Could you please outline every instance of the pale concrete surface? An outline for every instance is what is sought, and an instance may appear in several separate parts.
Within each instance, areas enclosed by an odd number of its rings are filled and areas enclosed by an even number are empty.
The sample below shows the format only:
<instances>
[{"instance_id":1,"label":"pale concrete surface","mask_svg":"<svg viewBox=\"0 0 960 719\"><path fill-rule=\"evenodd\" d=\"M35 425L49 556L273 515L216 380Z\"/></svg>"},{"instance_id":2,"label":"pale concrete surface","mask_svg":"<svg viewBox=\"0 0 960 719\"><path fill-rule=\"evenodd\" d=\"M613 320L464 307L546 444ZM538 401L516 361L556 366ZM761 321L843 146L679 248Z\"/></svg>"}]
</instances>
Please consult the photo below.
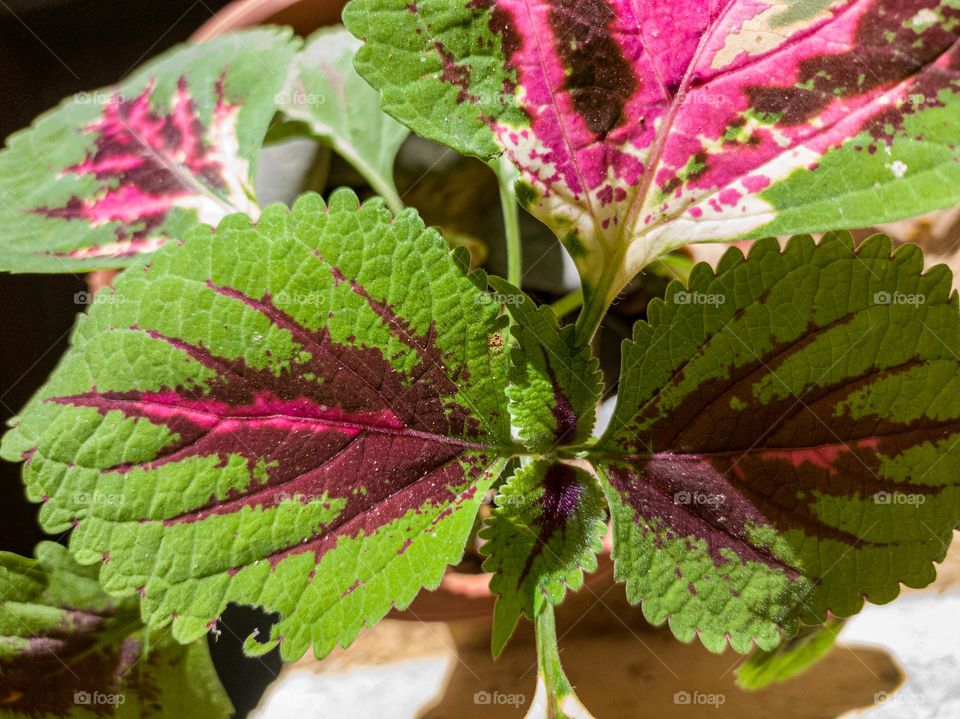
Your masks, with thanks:
<instances>
[{"instance_id":1,"label":"pale concrete surface","mask_svg":"<svg viewBox=\"0 0 960 719\"><path fill-rule=\"evenodd\" d=\"M883 648L892 655L903 670L904 682L894 693L879 692L874 707L846 715L860 719L960 719L960 591L954 590L942 596L910 594L886 606L872 606L853 619L843 630L840 640L846 644L873 645Z\"/></svg>"}]
</instances>

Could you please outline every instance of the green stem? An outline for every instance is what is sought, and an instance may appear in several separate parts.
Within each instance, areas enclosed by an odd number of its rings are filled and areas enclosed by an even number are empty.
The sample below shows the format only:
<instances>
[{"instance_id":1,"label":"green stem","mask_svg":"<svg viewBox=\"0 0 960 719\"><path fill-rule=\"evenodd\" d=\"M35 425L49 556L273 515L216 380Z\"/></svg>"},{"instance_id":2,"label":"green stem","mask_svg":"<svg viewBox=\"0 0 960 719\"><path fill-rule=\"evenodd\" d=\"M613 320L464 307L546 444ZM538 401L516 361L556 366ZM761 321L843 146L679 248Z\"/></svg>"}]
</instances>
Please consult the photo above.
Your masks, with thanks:
<instances>
[{"instance_id":1,"label":"green stem","mask_svg":"<svg viewBox=\"0 0 960 719\"><path fill-rule=\"evenodd\" d=\"M582 269L584 304L576 322L575 335L576 345L581 348L591 343L612 301L627 283L619 277L619 273L623 258L623 252L621 251L606 257L596 282L589 281Z\"/></svg>"},{"instance_id":2,"label":"green stem","mask_svg":"<svg viewBox=\"0 0 960 719\"><path fill-rule=\"evenodd\" d=\"M550 306L557 318L563 318L579 308L583 305L583 294L582 290L576 290L554 302Z\"/></svg>"},{"instance_id":3,"label":"green stem","mask_svg":"<svg viewBox=\"0 0 960 719\"><path fill-rule=\"evenodd\" d=\"M544 697L543 713L536 715L551 719L567 719L572 716L589 718L589 714L577 698L562 668L559 654L553 605L546 601L535 621L536 639L539 673L539 681L543 683Z\"/></svg>"},{"instance_id":4,"label":"green stem","mask_svg":"<svg viewBox=\"0 0 960 719\"><path fill-rule=\"evenodd\" d=\"M665 254L649 265L647 269L650 270L659 265L661 276L666 275L668 279L675 279L685 283L687 282L692 269L695 263L691 258L684 256L673 254Z\"/></svg>"},{"instance_id":5,"label":"green stem","mask_svg":"<svg viewBox=\"0 0 960 719\"><path fill-rule=\"evenodd\" d=\"M576 321L575 337L577 347L588 346L592 341L605 315L610 303L606 299L604 294L595 291L585 295L583 307Z\"/></svg>"},{"instance_id":6,"label":"green stem","mask_svg":"<svg viewBox=\"0 0 960 719\"><path fill-rule=\"evenodd\" d=\"M399 215L406 207L395 186L392 177L381 176L376 169L365 162L362 158L349 144L333 142L332 145L339 155L348 161L369 183L375 194L383 198L387 206L395 215Z\"/></svg>"},{"instance_id":7,"label":"green stem","mask_svg":"<svg viewBox=\"0 0 960 719\"><path fill-rule=\"evenodd\" d=\"M505 230L508 268L507 279L513 286L520 288L522 280L522 242L520 228L519 207L517 199L515 183L517 171L506 157L502 156L498 159L491 160L489 165L496 175L498 182Z\"/></svg>"},{"instance_id":8,"label":"green stem","mask_svg":"<svg viewBox=\"0 0 960 719\"><path fill-rule=\"evenodd\" d=\"M539 670L547 688L548 704L556 699L557 694L569 689L569 685L563 672L560 661L553 605L548 602L536 619L536 642ZM556 715L554 710L550 716Z\"/></svg>"},{"instance_id":9,"label":"green stem","mask_svg":"<svg viewBox=\"0 0 960 719\"><path fill-rule=\"evenodd\" d=\"M392 183L381 178L371 171L367 179L375 193L383 198L388 207L395 215L399 215L406 207Z\"/></svg>"}]
</instances>

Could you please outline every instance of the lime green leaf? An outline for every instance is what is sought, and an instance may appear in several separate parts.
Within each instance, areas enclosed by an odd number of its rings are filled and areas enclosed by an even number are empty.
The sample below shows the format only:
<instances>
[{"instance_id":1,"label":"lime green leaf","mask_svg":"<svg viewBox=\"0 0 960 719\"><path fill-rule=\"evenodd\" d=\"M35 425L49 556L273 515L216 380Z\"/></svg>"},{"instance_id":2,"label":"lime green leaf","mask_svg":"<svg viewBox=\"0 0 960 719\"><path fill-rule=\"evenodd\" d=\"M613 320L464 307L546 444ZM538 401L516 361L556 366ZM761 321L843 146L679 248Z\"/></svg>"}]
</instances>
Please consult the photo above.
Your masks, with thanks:
<instances>
[{"instance_id":1,"label":"lime green leaf","mask_svg":"<svg viewBox=\"0 0 960 719\"><path fill-rule=\"evenodd\" d=\"M494 292L492 299L506 306L515 323L512 333L518 344L512 351L511 385L508 390L512 420L526 446L533 451L548 452L560 447L578 444L590 438L596 415L596 406L602 390L602 376L599 370L599 363L589 346L577 345L573 325L559 329L557 318L549 306L537 306L526 294L499 278L491 277L489 283Z\"/></svg>"},{"instance_id":2,"label":"lime green leaf","mask_svg":"<svg viewBox=\"0 0 960 719\"><path fill-rule=\"evenodd\" d=\"M239 211L258 212L253 196L253 179L262 142L276 110L275 98L297 46L289 31L258 29L172 50L141 69L116 87L76 95L37 120L32 127L11 137L0 159L0 269L21 272L65 272L101 267L121 267L173 240L179 240L199 220L214 225L227 215Z\"/></svg>"},{"instance_id":3,"label":"lime green leaf","mask_svg":"<svg viewBox=\"0 0 960 719\"><path fill-rule=\"evenodd\" d=\"M353 60L360 43L343 28L326 28L312 35L296 61L280 98L280 109L289 118L303 123L313 135L329 143L336 152L353 165L385 200L395 213L403 209L394 180L393 167L399 148L410 132L406 128L381 110L379 95L354 71Z\"/></svg>"},{"instance_id":4,"label":"lime green leaf","mask_svg":"<svg viewBox=\"0 0 960 719\"><path fill-rule=\"evenodd\" d=\"M459 561L483 495L513 450L506 401L507 362L498 307L479 301L487 284L410 211L394 219L379 200L360 207L355 194L342 190L326 205L315 194L302 197L293 208L269 207L256 224L240 214L224 220L215 234L201 226L182 244L161 250L149 266L125 272L76 327L70 352L3 441L4 457L26 460L24 475L30 498L45 502L40 521L50 532L75 528L70 547L80 562L91 563L110 555L100 575L106 589L120 596L140 592L144 616L152 626L172 623L175 636L188 642L205 634L230 601L262 607L282 615L266 644L247 643L252 652L279 644L286 660L300 657L311 643L319 656L380 619L392 607L407 607L422 586L437 587L448 564Z\"/></svg>"},{"instance_id":5,"label":"lime green leaf","mask_svg":"<svg viewBox=\"0 0 960 719\"><path fill-rule=\"evenodd\" d=\"M494 654L499 655L512 633L522 613L532 620L549 604L554 605L561 603L568 587L576 591L583 583L583 571L593 572L597 565L596 555L601 549L602 538L606 532L604 495L595 478L583 470L570 465L541 460L520 469L501 489L496 499L497 506L480 536L488 541L481 549L487 556L483 569L494 574L490 586L496 597L493 643Z\"/></svg>"},{"instance_id":6,"label":"lime green leaf","mask_svg":"<svg viewBox=\"0 0 960 719\"><path fill-rule=\"evenodd\" d=\"M858 613L865 599L881 604L897 597L901 583L918 588L932 581L960 518L960 319L950 271L941 265L924 273L920 249L907 245L891 256L891 241L878 235L855 250L849 235L833 235L816 245L809 237L795 237L782 252L775 240L757 242L747 259L735 248L724 256L715 275L706 264L694 268L688 289L676 281L649 309L650 324L640 322L624 347L618 406L596 453L614 521L616 573L653 623L668 621L676 636L687 641L697 634L708 648L720 651L727 642L743 653L754 643L769 650L799 626Z\"/></svg>"},{"instance_id":7,"label":"lime green leaf","mask_svg":"<svg viewBox=\"0 0 960 719\"><path fill-rule=\"evenodd\" d=\"M234 712L212 665L205 641L182 647L165 632L148 632L140 621L135 600L116 601L106 595L96 582L96 569L77 566L62 546L47 541L37 546L35 561L5 552L0 553L0 706L0 717L37 719L111 717L131 718L229 717Z\"/></svg>"},{"instance_id":8,"label":"lime green leaf","mask_svg":"<svg viewBox=\"0 0 960 719\"><path fill-rule=\"evenodd\" d=\"M839 634L845 623L843 619L831 619L822 625L806 626L800 629L796 636L784 642L772 651L759 650L736 669L736 681L741 688L752 691L762 689L772 684L786 681L803 673L827 654L834 645Z\"/></svg>"}]
</instances>

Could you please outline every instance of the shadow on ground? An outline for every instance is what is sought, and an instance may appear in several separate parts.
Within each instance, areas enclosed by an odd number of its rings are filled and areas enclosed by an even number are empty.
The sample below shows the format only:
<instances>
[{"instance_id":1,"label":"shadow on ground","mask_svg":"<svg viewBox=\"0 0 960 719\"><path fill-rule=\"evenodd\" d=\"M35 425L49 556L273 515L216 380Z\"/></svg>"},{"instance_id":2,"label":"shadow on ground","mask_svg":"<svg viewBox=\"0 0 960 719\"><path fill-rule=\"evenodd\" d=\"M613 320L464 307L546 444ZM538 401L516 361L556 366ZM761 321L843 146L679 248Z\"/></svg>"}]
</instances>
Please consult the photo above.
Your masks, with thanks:
<instances>
[{"instance_id":1,"label":"shadow on ground","mask_svg":"<svg viewBox=\"0 0 960 719\"><path fill-rule=\"evenodd\" d=\"M852 709L873 705L877 694L892 692L903 680L894 660L883 649L839 646L804 675L754 694L737 688L734 670L743 658L729 650L719 655L708 652L699 643L681 644L668 631L647 626L636 608L629 608L619 587L612 589L598 603L596 595L582 594L560 609L558 621L562 659L568 675L584 705L600 719L658 719L704 717L719 719L761 716L783 719L833 719ZM532 630L525 626L497 662L491 659L487 627L465 624L451 628L459 661L455 664L438 704L421 715L426 719L438 719L522 717L533 698L536 673Z\"/></svg>"}]
</instances>

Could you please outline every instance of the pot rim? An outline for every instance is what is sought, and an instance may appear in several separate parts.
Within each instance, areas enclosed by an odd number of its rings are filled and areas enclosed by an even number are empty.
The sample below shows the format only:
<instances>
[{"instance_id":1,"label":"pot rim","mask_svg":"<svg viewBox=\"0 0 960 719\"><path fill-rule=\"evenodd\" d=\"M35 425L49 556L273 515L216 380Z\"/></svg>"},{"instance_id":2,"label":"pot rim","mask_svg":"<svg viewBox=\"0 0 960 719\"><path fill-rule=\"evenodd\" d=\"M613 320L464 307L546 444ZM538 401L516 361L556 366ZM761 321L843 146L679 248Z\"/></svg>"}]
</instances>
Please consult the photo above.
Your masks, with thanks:
<instances>
[{"instance_id":1,"label":"pot rim","mask_svg":"<svg viewBox=\"0 0 960 719\"><path fill-rule=\"evenodd\" d=\"M310 31L333 24L332 18L340 16L346 0L234 0L216 13L191 35L192 42L202 42L229 32L267 24L292 25L301 34L309 34ZM309 11L312 7L316 7L315 19ZM331 12L336 7L335 15Z\"/></svg>"}]
</instances>

